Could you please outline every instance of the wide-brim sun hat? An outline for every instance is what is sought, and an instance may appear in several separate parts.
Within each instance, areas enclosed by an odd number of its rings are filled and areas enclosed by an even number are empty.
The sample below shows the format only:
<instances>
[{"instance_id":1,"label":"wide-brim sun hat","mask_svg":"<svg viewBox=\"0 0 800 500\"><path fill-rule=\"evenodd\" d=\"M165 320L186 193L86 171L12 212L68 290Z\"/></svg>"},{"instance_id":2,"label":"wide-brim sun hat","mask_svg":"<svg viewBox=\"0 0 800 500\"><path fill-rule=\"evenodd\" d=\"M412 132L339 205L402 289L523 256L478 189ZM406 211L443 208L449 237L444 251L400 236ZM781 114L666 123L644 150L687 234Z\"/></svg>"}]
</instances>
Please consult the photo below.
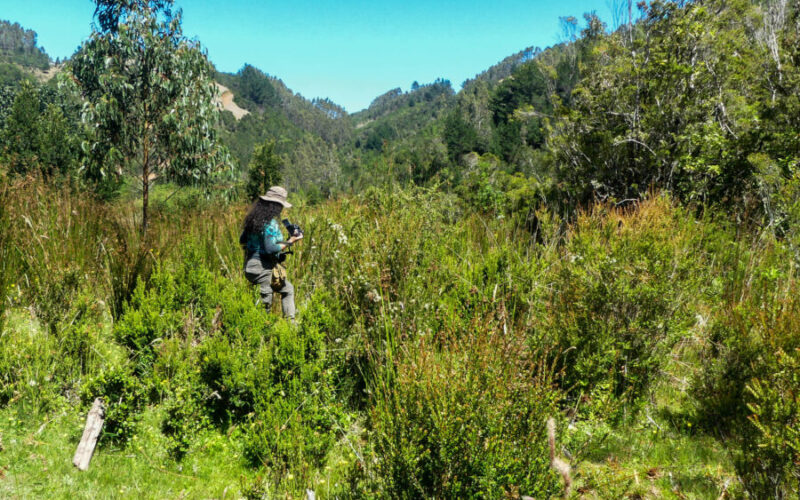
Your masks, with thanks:
<instances>
[{"instance_id":1,"label":"wide-brim sun hat","mask_svg":"<svg viewBox=\"0 0 800 500\"><path fill-rule=\"evenodd\" d=\"M259 198L265 201L271 201L279 203L287 208L292 207L292 205L287 200L287 191L283 187L277 186L271 186L265 195L258 196Z\"/></svg>"}]
</instances>

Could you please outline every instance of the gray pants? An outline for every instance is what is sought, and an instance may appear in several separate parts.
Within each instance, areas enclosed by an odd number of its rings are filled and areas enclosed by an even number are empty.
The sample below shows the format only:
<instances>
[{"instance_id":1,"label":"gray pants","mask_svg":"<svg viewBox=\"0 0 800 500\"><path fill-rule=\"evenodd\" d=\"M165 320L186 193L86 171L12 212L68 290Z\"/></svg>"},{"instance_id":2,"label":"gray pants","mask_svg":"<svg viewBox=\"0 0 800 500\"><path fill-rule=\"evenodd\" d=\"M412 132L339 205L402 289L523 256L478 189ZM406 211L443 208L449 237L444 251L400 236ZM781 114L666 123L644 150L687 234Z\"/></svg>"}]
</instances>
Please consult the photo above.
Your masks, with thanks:
<instances>
[{"instance_id":1,"label":"gray pants","mask_svg":"<svg viewBox=\"0 0 800 500\"><path fill-rule=\"evenodd\" d=\"M271 310L274 292L271 286L272 269L263 267L262 263L257 259L251 259L246 263L245 270L245 276L251 283L259 285L261 301L269 313ZM295 312L294 287L287 279L284 286L276 292L281 295L281 301L283 316L290 319L295 319Z\"/></svg>"}]
</instances>

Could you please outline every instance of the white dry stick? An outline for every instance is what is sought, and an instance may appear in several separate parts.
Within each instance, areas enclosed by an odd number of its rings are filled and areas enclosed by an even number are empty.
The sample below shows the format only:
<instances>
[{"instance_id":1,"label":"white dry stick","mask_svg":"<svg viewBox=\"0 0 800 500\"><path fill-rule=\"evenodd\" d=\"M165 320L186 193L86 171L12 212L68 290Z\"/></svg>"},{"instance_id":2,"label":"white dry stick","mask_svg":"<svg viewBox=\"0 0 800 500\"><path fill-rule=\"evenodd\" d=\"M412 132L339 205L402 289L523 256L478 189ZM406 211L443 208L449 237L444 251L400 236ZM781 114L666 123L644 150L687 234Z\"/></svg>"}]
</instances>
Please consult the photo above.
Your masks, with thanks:
<instances>
[{"instance_id":1,"label":"white dry stick","mask_svg":"<svg viewBox=\"0 0 800 500\"><path fill-rule=\"evenodd\" d=\"M103 425L104 409L101 401L98 397L94 402L89 412L83 434L73 459L73 463L78 469L83 471L87 470L95 448Z\"/></svg>"},{"instance_id":2,"label":"white dry stick","mask_svg":"<svg viewBox=\"0 0 800 500\"><path fill-rule=\"evenodd\" d=\"M551 467L562 476L565 484L564 498L568 497L570 493L572 483L571 474L571 468L569 464L560 458L556 456L555 437L556 424L554 419L550 418L547 422L548 442L549 446Z\"/></svg>"}]
</instances>

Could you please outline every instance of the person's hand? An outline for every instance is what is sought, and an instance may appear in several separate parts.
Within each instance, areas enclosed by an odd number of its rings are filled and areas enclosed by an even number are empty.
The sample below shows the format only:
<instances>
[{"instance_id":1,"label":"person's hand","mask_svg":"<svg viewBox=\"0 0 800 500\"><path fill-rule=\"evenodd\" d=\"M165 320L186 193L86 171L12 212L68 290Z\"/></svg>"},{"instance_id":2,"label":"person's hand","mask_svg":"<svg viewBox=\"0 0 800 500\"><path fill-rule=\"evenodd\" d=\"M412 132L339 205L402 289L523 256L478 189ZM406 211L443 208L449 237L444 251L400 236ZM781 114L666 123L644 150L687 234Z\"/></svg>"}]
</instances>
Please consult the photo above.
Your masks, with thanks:
<instances>
[{"instance_id":1,"label":"person's hand","mask_svg":"<svg viewBox=\"0 0 800 500\"><path fill-rule=\"evenodd\" d=\"M303 237L303 235L301 234L297 236L292 236L287 240L289 244L292 244L302 239Z\"/></svg>"}]
</instances>

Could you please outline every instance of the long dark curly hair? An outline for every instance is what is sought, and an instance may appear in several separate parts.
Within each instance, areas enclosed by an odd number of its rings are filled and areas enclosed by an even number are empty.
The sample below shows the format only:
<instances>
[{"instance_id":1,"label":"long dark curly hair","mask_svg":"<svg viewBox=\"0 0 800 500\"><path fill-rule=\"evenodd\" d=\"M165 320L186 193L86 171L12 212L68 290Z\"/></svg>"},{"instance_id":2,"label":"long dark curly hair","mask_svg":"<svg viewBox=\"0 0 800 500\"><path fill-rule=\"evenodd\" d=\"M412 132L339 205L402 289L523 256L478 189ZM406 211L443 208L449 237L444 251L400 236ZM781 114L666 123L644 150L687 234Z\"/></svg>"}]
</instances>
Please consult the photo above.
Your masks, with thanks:
<instances>
[{"instance_id":1,"label":"long dark curly hair","mask_svg":"<svg viewBox=\"0 0 800 500\"><path fill-rule=\"evenodd\" d=\"M279 220L280 215L283 208L282 204L272 201L266 201L258 198L251 206L249 211L244 221L243 228L243 235L246 236L250 234L260 234L264 231L264 226L274 219Z\"/></svg>"}]
</instances>

